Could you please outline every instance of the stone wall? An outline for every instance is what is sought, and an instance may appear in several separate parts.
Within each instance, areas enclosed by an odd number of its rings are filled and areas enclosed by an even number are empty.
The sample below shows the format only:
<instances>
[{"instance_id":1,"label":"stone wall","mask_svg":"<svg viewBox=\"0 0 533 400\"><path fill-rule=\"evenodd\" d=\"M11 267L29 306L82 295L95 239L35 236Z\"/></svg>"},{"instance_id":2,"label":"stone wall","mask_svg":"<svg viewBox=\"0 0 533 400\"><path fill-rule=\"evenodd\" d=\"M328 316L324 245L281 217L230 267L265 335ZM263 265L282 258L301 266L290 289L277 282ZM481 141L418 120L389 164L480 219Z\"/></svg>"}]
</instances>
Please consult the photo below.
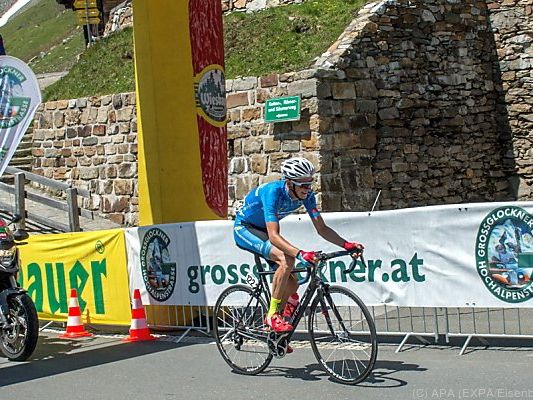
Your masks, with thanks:
<instances>
[{"instance_id":1,"label":"stone wall","mask_svg":"<svg viewBox=\"0 0 533 400\"><path fill-rule=\"evenodd\" d=\"M110 11L108 20L107 21L104 32L104 36L123 28L133 26L133 11L132 0L125 0L124 2L118 5Z\"/></svg>"},{"instance_id":2,"label":"stone wall","mask_svg":"<svg viewBox=\"0 0 533 400\"><path fill-rule=\"evenodd\" d=\"M497 126L497 96L493 67L497 53L488 20L488 10L484 2L430 1L391 1L367 4L340 39L316 62L313 70L300 72L316 82L310 110L298 126L300 137L311 138L316 147L313 157L318 159L322 209L330 211L370 209L380 191L380 208L385 209L439 204L512 199L504 166L504 140ZM243 87L229 86L228 108L231 121L230 132L237 131L241 142L252 141L263 135L283 149L285 136L297 138L294 127L278 126L262 128L261 121L263 109L261 102L251 103L254 99L285 94L281 84L266 91L259 85L255 88L256 78L244 78L239 82L252 82L246 95ZM236 185L235 201L257 182L256 172L241 168L260 156L264 150L258 146L232 160L231 183ZM295 145L293 150L302 152L307 149L301 146ZM239 112L234 114L232 108L236 105Z\"/></svg>"},{"instance_id":3,"label":"stone wall","mask_svg":"<svg viewBox=\"0 0 533 400\"><path fill-rule=\"evenodd\" d=\"M510 178L513 196L521 200L533 200L533 21L533 4L531 0L500 0L487 2L490 15L490 25L494 34L494 41L497 53L497 59L494 69L495 82L498 95L498 129L502 137L501 142L505 145L504 164L505 172Z\"/></svg>"},{"instance_id":4,"label":"stone wall","mask_svg":"<svg viewBox=\"0 0 533 400\"><path fill-rule=\"evenodd\" d=\"M35 117L33 137L33 172L43 175L50 178L71 183L75 186L90 190L93 195L91 199L83 199L83 208L99 211L105 216L119 224L136 225L138 208L137 175L137 132L135 98L135 93L127 93L95 98L48 102L41 106Z\"/></svg>"},{"instance_id":5,"label":"stone wall","mask_svg":"<svg viewBox=\"0 0 533 400\"><path fill-rule=\"evenodd\" d=\"M320 174L320 157L318 139L316 134L318 121L317 81L312 70L294 73L274 74L257 78L253 77L241 78L227 81L228 132L229 170L229 198L230 216L251 188L260 184L280 178L280 166L282 161L293 156L304 156L312 161ZM271 124L264 124L265 102L267 98L301 95L301 113L302 117L300 121ZM317 183L317 202L321 202L320 179Z\"/></svg>"},{"instance_id":6,"label":"stone wall","mask_svg":"<svg viewBox=\"0 0 533 400\"><path fill-rule=\"evenodd\" d=\"M423 1L392 1L368 4L335 45L316 64L332 72L336 69L336 77L322 79L320 92L324 111L321 116L327 123L320 136L332 143L321 147L323 172L330 170L332 178L324 188L341 198L323 205L328 208L360 210L369 209L375 196L381 191L380 208L395 208L467 202L503 200L511 198L503 167L503 153L496 121L496 96L492 67L496 51L488 23L488 11L485 3L477 1L427 0ZM342 138L342 151L336 144Z\"/></svg>"}]
</instances>

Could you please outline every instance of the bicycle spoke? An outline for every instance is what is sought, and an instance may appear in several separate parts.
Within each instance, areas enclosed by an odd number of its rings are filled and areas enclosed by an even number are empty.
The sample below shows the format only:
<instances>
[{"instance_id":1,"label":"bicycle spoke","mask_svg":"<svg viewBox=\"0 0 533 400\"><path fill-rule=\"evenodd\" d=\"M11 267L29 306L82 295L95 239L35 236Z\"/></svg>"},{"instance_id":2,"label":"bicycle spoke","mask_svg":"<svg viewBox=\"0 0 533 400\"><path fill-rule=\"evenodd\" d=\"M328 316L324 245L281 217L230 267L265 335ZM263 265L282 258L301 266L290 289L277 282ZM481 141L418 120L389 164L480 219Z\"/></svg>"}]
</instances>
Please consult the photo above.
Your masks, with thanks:
<instances>
[{"instance_id":1,"label":"bicycle spoke","mask_svg":"<svg viewBox=\"0 0 533 400\"><path fill-rule=\"evenodd\" d=\"M215 336L219 350L227 363L237 371L248 374L258 373L266 367L272 358L266 342L267 338L263 317L266 312L266 304L263 300L254 296L250 288L242 285L236 285L222 293L215 308L216 317Z\"/></svg>"},{"instance_id":2,"label":"bicycle spoke","mask_svg":"<svg viewBox=\"0 0 533 400\"><path fill-rule=\"evenodd\" d=\"M231 329L233 330L229 330L228 333L221 338L220 341L223 342L226 340L228 336L234 332L235 332L235 329Z\"/></svg>"},{"instance_id":3,"label":"bicycle spoke","mask_svg":"<svg viewBox=\"0 0 533 400\"><path fill-rule=\"evenodd\" d=\"M358 359L358 357L354 354L356 353L351 352L351 353L353 357L352 359L348 360L344 358L341 359L342 370L341 371L342 375L345 375L344 371L354 371L356 370L350 368L348 363L352 360L354 365L357 370L357 374L359 375L361 374L361 370L359 369L358 364L359 362L364 368L364 363ZM337 364L337 360L329 360L333 357L332 356L336 354L340 349L336 348L325 361L326 363L331 362L333 362L333 369L335 369L335 365ZM350 377L355 375L350 374Z\"/></svg>"},{"instance_id":4,"label":"bicycle spoke","mask_svg":"<svg viewBox=\"0 0 533 400\"><path fill-rule=\"evenodd\" d=\"M332 378L341 382L356 383L364 379L370 372L375 361L377 346L375 339L375 329L369 313L362 312L364 304L351 292L343 288L331 287L329 293L325 291L323 301L317 297L313 303L309 324L311 335L313 350L321 364ZM364 332L364 327L368 327L368 331ZM370 334L371 340L365 338Z\"/></svg>"}]
</instances>

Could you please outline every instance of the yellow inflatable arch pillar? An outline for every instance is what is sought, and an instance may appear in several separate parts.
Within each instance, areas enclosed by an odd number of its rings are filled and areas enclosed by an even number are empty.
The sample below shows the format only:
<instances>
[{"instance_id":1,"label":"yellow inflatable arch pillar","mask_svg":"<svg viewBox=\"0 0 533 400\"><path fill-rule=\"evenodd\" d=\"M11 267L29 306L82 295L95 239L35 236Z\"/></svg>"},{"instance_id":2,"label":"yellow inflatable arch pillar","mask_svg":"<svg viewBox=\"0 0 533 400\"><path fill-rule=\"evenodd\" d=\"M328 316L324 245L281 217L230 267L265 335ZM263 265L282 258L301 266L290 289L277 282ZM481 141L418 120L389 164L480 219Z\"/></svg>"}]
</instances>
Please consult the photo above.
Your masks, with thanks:
<instances>
[{"instance_id":1,"label":"yellow inflatable arch pillar","mask_svg":"<svg viewBox=\"0 0 533 400\"><path fill-rule=\"evenodd\" d=\"M139 154L139 225L189 221L224 218L227 214L227 143L222 12L220 0L134 0L134 34Z\"/></svg>"}]
</instances>

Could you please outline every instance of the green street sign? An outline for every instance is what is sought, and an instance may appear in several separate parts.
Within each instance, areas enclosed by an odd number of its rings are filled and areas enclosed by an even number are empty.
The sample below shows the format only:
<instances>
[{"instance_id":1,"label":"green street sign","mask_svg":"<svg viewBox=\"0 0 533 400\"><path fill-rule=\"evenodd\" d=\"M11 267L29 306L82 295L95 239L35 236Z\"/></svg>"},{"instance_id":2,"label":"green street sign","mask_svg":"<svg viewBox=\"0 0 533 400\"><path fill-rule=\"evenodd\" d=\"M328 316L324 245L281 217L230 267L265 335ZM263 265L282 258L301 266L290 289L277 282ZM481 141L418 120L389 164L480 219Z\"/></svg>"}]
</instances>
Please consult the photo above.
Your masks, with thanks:
<instances>
[{"instance_id":1,"label":"green street sign","mask_svg":"<svg viewBox=\"0 0 533 400\"><path fill-rule=\"evenodd\" d=\"M300 111L301 101L300 96L293 96L289 97L277 98L267 100L265 107L265 122L270 123L289 121L295 121L300 120Z\"/></svg>"}]
</instances>

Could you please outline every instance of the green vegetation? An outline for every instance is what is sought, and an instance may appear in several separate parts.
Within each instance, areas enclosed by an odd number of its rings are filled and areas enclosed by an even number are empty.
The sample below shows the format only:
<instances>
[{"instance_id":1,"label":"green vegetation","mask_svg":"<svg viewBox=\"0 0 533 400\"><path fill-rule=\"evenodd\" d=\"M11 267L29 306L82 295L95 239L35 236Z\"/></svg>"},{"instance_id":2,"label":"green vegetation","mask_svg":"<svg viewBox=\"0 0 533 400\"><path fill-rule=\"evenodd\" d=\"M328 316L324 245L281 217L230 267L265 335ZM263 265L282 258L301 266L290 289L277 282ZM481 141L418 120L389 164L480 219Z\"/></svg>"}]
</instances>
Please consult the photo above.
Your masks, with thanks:
<instances>
[{"instance_id":1,"label":"green vegetation","mask_svg":"<svg viewBox=\"0 0 533 400\"><path fill-rule=\"evenodd\" d=\"M81 29L72 36L66 39L59 45L54 47L43 56L35 58L31 61L30 66L36 74L51 72L66 71L71 69L76 64L78 57L85 49L85 43Z\"/></svg>"},{"instance_id":2,"label":"green vegetation","mask_svg":"<svg viewBox=\"0 0 533 400\"><path fill-rule=\"evenodd\" d=\"M46 89L44 95L44 101L62 99L69 99L90 96L94 96L134 91L133 39L132 28L126 28L95 43L82 54L77 64L70 69L69 74Z\"/></svg>"},{"instance_id":3,"label":"green vegetation","mask_svg":"<svg viewBox=\"0 0 533 400\"><path fill-rule=\"evenodd\" d=\"M262 75L274 72L284 72L302 69L311 65L314 58L323 53L340 35L354 17L356 12L365 2L364 0L321 0L317 1L307 1L301 4L279 7L265 10L254 14L234 13L227 16L224 21L225 27L226 72L228 77L232 78L238 76Z\"/></svg>"},{"instance_id":4,"label":"green vegetation","mask_svg":"<svg viewBox=\"0 0 533 400\"><path fill-rule=\"evenodd\" d=\"M84 52L76 64L77 55L83 52L84 47L81 29L77 28L74 13L70 11L65 11L53 0L42 0L37 4L16 17L0 30L6 39L7 52L27 61L41 52L47 52L44 58L34 58L30 64L36 73L70 70L69 74L45 90L44 96L45 100L65 99L130 91L134 91L134 78L132 28L110 35ZM240 76L256 76L272 73L279 73L306 68L335 41L353 18L356 12L366 1L362 0L308 0L303 3L269 9L253 13L233 13L224 18L225 32L226 72L228 79ZM58 45L49 50L50 43Z\"/></svg>"},{"instance_id":5,"label":"green vegetation","mask_svg":"<svg viewBox=\"0 0 533 400\"><path fill-rule=\"evenodd\" d=\"M17 57L27 62L31 60L30 65L36 73L61 71L69 69L76 61L76 56L85 50L82 31L77 25L76 18L73 12L65 9L54 0L41 0L31 7L27 8L10 19L7 24L0 28L0 32L3 36L7 54Z\"/></svg>"}]
</instances>

